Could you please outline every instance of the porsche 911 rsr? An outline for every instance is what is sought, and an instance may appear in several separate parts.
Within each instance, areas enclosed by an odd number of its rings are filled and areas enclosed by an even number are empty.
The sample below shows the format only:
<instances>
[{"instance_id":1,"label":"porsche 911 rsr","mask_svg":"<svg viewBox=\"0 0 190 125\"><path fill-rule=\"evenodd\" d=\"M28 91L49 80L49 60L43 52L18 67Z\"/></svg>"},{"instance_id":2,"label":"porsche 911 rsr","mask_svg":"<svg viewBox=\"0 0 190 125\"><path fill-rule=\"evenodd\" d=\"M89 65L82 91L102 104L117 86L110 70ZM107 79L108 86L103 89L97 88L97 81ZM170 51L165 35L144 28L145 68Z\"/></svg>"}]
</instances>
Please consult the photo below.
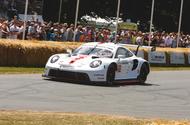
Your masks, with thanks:
<instances>
[{"instance_id":1,"label":"porsche 911 rsr","mask_svg":"<svg viewBox=\"0 0 190 125\"><path fill-rule=\"evenodd\" d=\"M59 79L74 80L88 82L103 82L107 84L108 85L110 85L116 82L124 82L127 80L135 80L141 83L145 83L145 82L150 71L149 64L147 61L139 57L138 57L131 51L126 47L124 45L112 43L104 43L93 42L89 43L86 43L82 45L71 53L69 54L56 54L50 57L45 67L45 71L43 75L43 76L48 78Z\"/></svg>"}]
</instances>

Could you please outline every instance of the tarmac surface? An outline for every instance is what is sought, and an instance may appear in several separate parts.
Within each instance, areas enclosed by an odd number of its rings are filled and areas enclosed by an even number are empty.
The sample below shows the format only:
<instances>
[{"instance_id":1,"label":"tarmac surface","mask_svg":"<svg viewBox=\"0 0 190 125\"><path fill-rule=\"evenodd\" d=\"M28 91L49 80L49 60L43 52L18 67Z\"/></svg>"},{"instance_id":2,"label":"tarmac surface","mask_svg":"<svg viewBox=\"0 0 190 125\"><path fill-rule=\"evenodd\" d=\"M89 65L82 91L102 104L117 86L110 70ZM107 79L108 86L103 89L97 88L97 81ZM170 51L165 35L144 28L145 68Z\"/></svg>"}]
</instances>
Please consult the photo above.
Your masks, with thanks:
<instances>
[{"instance_id":1,"label":"tarmac surface","mask_svg":"<svg viewBox=\"0 0 190 125\"><path fill-rule=\"evenodd\" d=\"M0 110L9 110L42 111L65 112L75 112L92 113L99 114L124 115L135 117L146 118L158 118L182 120L186 119L190 121L190 71L153 71L149 76L146 85L131 84L119 85L110 87L93 85L82 84L77 84L55 81L48 80L41 77L41 74L12 75L0 75Z\"/></svg>"}]
</instances>

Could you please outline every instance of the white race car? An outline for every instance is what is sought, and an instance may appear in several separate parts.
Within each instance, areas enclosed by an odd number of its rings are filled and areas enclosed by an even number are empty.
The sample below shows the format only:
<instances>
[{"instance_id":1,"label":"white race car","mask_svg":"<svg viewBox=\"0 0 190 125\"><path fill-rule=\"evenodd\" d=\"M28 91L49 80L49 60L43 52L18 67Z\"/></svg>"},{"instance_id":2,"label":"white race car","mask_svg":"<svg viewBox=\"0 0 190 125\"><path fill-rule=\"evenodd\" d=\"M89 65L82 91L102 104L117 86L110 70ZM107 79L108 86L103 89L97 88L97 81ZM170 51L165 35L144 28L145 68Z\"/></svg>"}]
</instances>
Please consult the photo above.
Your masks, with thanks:
<instances>
[{"instance_id":1,"label":"white race car","mask_svg":"<svg viewBox=\"0 0 190 125\"><path fill-rule=\"evenodd\" d=\"M134 81L144 84L150 71L149 63L145 60L137 56L124 45L120 44L110 43L104 43L92 42L90 43L86 43L82 45L71 53L69 54L56 54L50 57L45 67L45 71L43 75L45 77L49 78L56 79L75 80L85 82L103 82L107 84L107 85L111 85L114 83L119 82Z\"/></svg>"}]
</instances>

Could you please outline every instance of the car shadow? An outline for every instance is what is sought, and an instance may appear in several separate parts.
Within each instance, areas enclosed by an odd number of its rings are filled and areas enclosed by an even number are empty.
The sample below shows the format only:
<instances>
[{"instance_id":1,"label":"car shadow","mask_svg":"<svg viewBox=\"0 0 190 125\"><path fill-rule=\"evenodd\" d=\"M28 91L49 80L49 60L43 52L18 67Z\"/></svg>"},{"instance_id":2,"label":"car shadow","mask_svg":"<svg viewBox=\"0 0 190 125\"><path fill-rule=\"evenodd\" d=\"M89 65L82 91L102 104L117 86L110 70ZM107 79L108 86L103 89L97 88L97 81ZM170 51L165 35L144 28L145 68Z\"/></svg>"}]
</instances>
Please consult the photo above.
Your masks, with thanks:
<instances>
[{"instance_id":1,"label":"car shadow","mask_svg":"<svg viewBox=\"0 0 190 125\"><path fill-rule=\"evenodd\" d=\"M51 81L58 83L65 83L69 84L84 85L90 86L105 87L118 87L133 86L146 86L144 87L149 86L161 86L157 84L147 83L141 84L137 82L129 83L131 82L121 83L115 83L112 85L106 85L105 83L101 82L82 82L67 80L54 79L44 78L44 80Z\"/></svg>"},{"instance_id":2,"label":"car shadow","mask_svg":"<svg viewBox=\"0 0 190 125\"><path fill-rule=\"evenodd\" d=\"M137 82L135 83L126 83L118 84L118 86L121 86L119 87L124 86L161 86L157 84L146 83L142 84Z\"/></svg>"}]
</instances>

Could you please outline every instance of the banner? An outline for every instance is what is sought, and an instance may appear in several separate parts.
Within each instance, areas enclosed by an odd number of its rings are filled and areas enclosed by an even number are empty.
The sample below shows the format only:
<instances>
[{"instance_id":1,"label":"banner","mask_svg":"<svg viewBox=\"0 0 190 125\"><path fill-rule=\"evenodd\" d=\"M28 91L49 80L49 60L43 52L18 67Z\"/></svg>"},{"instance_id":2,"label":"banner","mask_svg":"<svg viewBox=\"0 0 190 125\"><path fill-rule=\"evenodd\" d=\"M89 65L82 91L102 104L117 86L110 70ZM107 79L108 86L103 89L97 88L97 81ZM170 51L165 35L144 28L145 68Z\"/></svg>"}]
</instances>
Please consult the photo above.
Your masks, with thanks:
<instances>
[{"instance_id":1,"label":"banner","mask_svg":"<svg viewBox=\"0 0 190 125\"><path fill-rule=\"evenodd\" d=\"M123 22L124 23L119 23L118 26L119 29L126 30L137 30L138 29L137 24L133 23Z\"/></svg>"},{"instance_id":2,"label":"banner","mask_svg":"<svg viewBox=\"0 0 190 125\"><path fill-rule=\"evenodd\" d=\"M165 52L158 52L154 51L156 52L150 52L149 50L148 55L148 61L151 63L162 64L166 64L166 56Z\"/></svg>"},{"instance_id":3,"label":"banner","mask_svg":"<svg viewBox=\"0 0 190 125\"><path fill-rule=\"evenodd\" d=\"M170 54L170 63L173 64L185 64L185 60L184 53L180 53L172 52Z\"/></svg>"}]
</instances>

